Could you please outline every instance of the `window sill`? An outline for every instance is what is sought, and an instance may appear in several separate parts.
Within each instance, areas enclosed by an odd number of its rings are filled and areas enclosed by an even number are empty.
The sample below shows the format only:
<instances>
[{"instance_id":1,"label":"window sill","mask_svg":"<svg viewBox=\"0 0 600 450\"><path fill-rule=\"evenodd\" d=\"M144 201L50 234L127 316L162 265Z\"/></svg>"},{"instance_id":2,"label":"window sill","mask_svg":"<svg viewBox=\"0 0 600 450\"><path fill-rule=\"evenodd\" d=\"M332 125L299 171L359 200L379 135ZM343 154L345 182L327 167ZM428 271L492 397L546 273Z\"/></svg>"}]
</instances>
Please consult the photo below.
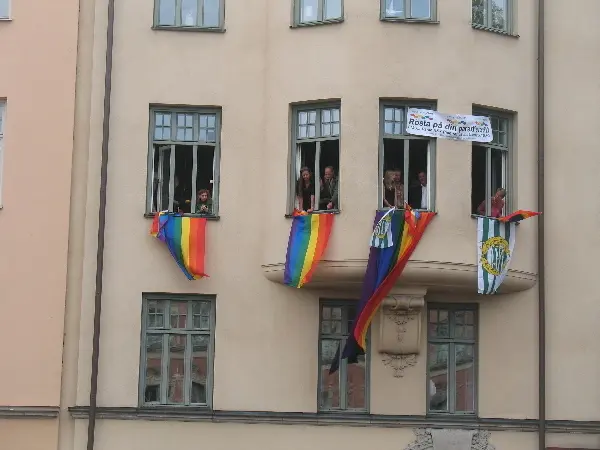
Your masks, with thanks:
<instances>
[{"instance_id":1,"label":"window sill","mask_svg":"<svg viewBox=\"0 0 600 450\"><path fill-rule=\"evenodd\" d=\"M326 25L339 24L344 22L344 18L340 18L338 19L333 19L320 21L310 22L300 23L296 23L292 25L290 25L290 28L302 28L309 27Z\"/></svg>"},{"instance_id":2,"label":"window sill","mask_svg":"<svg viewBox=\"0 0 600 450\"><path fill-rule=\"evenodd\" d=\"M500 29L492 28L481 25L475 24L472 23L471 25L473 29L483 31L489 32L510 37L517 38L521 37L517 34L514 34Z\"/></svg>"},{"instance_id":3,"label":"window sill","mask_svg":"<svg viewBox=\"0 0 600 450\"><path fill-rule=\"evenodd\" d=\"M423 212L431 212L437 215L437 212L433 210L419 209L413 209L414 211ZM381 208L377 209L377 212L386 212L390 210L392 208ZM405 209L403 208L398 208L398 211L405 211Z\"/></svg>"},{"instance_id":4,"label":"window sill","mask_svg":"<svg viewBox=\"0 0 600 450\"><path fill-rule=\"evenodd\" d=\"M211 215L195 214L191 214L185 213L181 215L184 217L202 218L206 218L208 220L212 220L216 221L220 220L220 216L218 215ZM144 216L146 218L154 218L156 215L156 213L145 213Z\"/></svg>"},{"instance_id":5,"label":"window sill","mask_svg":"<svg viewBox=\"0 0 600 450\"><path fill-rule=\"evenodd\" d=\"M225 33L227 29L218 27L219 28L209 27L201 27L193 26L195 27L187 26L169 26L156 25L152 26L152 30L163 31L173 31L196 32L219 33Z\"/></svg>"},{"instance_id":6,"label":"window sill","mask_svg":"<svg viewBox=\"0 0 600 450\"><path fill-rule=\"evenodd\" d=\"M439 25L441 23L437 20L427 19L418 19L404 18L386 17L382 17L379 19L383 22L399 23L403 23L427 24Z\"/></svg>"},{"instance_id":7,"label":"window sill","mask_svg":"<svg viewBox=\"0 0 600 450\"><path fill-rule=\"evenodd\" d=\"M0 17L0 22L11 22L14 20L10 17Z\"/></svg>"},{"instance_id":8,"label":"window sill","mask_svg":"<svg viewBox=\"0 0 600 450\"><path fill-rule=\"evenodd\" d=\"M331 210L326 210L328 211L322 210L324 211L318 210L320 211L314 211L311 213L308 214L340 214L341 212L341 210L337 209L333 209ZM294 215L290 213L286 213L285 216L287 218L292 218L295 216Z\"/></svg>"}]
</instances>

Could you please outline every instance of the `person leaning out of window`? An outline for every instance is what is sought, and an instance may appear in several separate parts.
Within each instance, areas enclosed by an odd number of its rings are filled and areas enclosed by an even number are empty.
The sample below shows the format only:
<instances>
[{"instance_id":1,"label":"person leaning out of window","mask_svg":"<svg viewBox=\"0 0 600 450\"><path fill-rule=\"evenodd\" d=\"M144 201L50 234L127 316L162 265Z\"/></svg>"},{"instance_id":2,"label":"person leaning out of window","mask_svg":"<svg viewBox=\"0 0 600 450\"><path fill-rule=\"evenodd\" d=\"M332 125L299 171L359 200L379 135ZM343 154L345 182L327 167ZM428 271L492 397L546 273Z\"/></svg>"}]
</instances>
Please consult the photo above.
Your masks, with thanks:
<instances>
[{"instance_id":1,"label":"person leaning out of window","mask_svg":"<svg viewBox=\"0 0 600 450\"><path fill-rule=\"evenodd\" d=\"M319 210L327 210L338 209L338 181L332 166L327 166L324 171L324 176L320 183L320 187Z\"/></svg>"},{"instance_id":2,"label":"person leaning out of window","mask_svg":"<svg viewBox=\"0 0 600 450\"><path fill-rule=\"evenodd\" d=\"M384 174L383 185L383 190L384 194L383 199L384 208L404 208L404 186L402 182L402 172L397 169L393 170L386 170Z\"/></svg>"},{"instance_id":3,"label":"person leaning out of window","mask_svg":"<svg viewBox=\"0 0 600 450\"><path fill-rule=\"evenodd\" d=\"M495 194L491 199L491 209L489 217L498 218L502 216L503 210L505 205L505 201L506 191L504 188L498 188ZM477 212L479 215L486 216L486 202L484 201L477 207Z\"/></svg>"},{"instance_id":4,"label":"person leaning out of window","mask_svg":"<svg viewBox=\"0 0 600 450\"><path fill-rule=\"evenodd\" d=\"M300 171L300 176L297 181L296 188L296 193L298 209L309 213L313 212L315 204L315 187L312 175L308 167L302 167Z\"/></svg>"},{"instance_id":5,"label":"person leaning out of window","mask_svg":"<svg viewBox=\"0 0 600 450\"><path fill-rule=\"evenodd\" d=\"M208 215L212 214L213 208L213 201L210 195L210 192L206 189L202 189L197 192L196 209L196 214L203 214Z\"/></svg>"}]
</instances>

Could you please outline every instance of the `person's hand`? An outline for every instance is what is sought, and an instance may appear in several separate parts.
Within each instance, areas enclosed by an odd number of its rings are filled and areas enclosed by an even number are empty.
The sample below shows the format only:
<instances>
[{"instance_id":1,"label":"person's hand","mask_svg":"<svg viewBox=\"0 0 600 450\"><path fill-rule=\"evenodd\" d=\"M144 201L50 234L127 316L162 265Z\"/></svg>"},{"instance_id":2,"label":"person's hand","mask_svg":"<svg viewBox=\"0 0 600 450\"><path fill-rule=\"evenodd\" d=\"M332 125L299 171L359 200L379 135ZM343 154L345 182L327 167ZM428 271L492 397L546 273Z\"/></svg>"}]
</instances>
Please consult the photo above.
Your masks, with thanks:
<instances>
[{"instance_id":1,"label":"person's hand","mask_svg":"<svg viewBox=\"0 0 600 450\"><path fill-rule=\"evenodd\" d=\"M309 208L306 212L308 213L312 213L313 212L313 208Z\"/></svg>"},{"instance_id":2,"label":"person's hand","mask_svg":"<svg viewBox=\"0 0 600 450\"><path fill-rule=\"evenodd\" d=\"M333 203L331 202L327 204L327 209L333 209Z\"/></svg>"}]
</instances>

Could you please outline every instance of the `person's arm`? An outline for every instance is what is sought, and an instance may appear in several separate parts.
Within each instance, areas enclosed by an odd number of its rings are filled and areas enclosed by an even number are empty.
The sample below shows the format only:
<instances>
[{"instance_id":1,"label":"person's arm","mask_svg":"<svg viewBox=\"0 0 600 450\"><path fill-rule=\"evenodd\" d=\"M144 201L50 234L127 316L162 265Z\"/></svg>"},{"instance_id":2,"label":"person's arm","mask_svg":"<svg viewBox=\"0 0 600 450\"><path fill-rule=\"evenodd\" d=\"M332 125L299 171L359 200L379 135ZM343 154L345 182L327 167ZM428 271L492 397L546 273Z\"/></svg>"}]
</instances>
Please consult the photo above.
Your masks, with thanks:
<instances>
[{"instance_id":1,"label":"person's arm","mask_svg":"<svg viewBox=\"0 0 600 450\"><path fill-rule=\"evenodd\" d=\"M315 207L315 195L313 194L311 194L311 199L310 204L311 202L311 208L306 212L310 212L314 211Z\"/></svg>"},{"instance_id":2,"label":"person's arm","mask_svg":"<svg viewBox=\"0 0 600 450\"><path fill-rule=\"evenodd\" d=\"M335 179L333 186L333 191L330 202L332 205L332 209L338 209L338 192L339 180Z\"/></svg>"},{"instance_id":3,"label":"person's arm","mask_svg":"<svg viewBox=\"0 0 600 450\"><path fill-rule=\"evenodd\" d=\"M477 211L477 213L480 215L485 216L485 212L486 202L485 200L478 206Z\"/></svg>"}]
</instances>

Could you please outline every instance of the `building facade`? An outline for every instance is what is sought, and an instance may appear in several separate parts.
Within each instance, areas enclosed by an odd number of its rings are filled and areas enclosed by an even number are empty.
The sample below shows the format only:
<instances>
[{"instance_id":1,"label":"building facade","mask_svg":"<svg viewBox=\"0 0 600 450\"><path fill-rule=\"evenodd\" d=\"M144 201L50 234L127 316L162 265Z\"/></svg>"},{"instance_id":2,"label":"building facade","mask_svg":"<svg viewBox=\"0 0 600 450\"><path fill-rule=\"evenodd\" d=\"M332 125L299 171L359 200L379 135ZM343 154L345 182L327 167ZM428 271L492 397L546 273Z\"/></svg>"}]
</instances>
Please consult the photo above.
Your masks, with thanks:
<instances>
[{"instance_id":1,"label":"building facade","mask_svg":"<svg viewBox=\"0 0 600 450\"><path fill-rule=\"evenodd\" d=\"M0 357L2 361L0 372L0 447L8 449L56 449L58 445L59 414L66 285L75 93L78 17L77 2L68 0L56 4L37 0L20 1L2 0L0 4L0 306Z\"/></svg>"},{"instance_id":2,"label":"building facade","mask_svg":"<svg viewBox=\"0 0 600 450\"><path fill-rule=\"evenodd\" d=\"M600 5L595 0L578 0L578 9L545 1L545 52L540 55L538 2L481 0L336 0L254 0L251 7L240 0L171 0L141 1L81 0L80 5L71 211L61 406L71 413L60 421L59 449L155 449L198 446L307 449L320 446L355 448L392 445L399 449L459 448L476 449L599 448L600 413L595 386L597 333L591 247L596 206L584 194L567 198L567 168L578 175L574 183L593 195L594 152L587 138L598 118L600 32L596 26ZM397 180L391 202L400 197L437 213L398 283L375 318L369 334L367 354L355 364L342 363L335 376L328 373L338 345L346 341L363 281L374 212L390 202L385 186ZM339 182L336 202L319 193L307 209L328 209L336 215L330 245L311 283L299 290L284 286L284 261L299 177L306 166L317 184L329 169ZM476 218L481 202L490 215L488 199L499 188L506 189L506 211L543 209L544 216L520 224L510 270L497 296L477 296ZM154 213L165 209L208 213L205 279L188 282L161 243L148 235ZM421 138L406 133L406 112L413 105L445 112L490 116L495 139L488 144ZM565 204L577 213L577 231L573 234L573 213L565 214ZM545 79L538 74L538 57L543 58ZM201 190L207 190L212 202L201 202ZM426 189L414 191L425 176ZM537 247L540 231L546 245Z\"/></svg>"}]
</instances>

